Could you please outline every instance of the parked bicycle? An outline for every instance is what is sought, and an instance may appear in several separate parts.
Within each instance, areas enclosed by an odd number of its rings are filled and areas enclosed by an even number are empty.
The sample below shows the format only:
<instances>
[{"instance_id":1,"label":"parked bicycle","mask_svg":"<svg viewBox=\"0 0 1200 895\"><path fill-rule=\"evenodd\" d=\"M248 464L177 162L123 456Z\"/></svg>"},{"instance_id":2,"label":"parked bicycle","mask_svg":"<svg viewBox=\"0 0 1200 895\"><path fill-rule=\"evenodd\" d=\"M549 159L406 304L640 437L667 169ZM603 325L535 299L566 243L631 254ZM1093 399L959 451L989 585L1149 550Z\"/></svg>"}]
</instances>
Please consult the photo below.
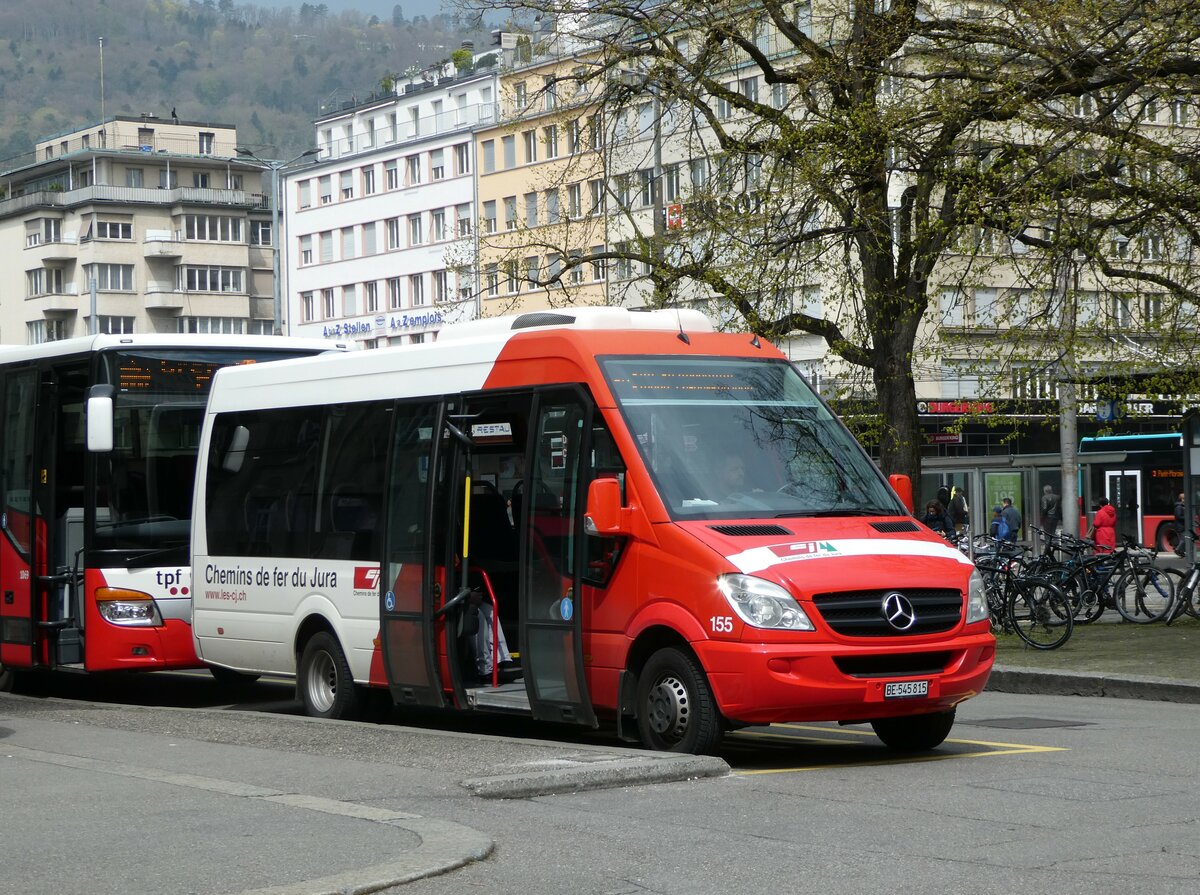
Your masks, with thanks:
<instances>
[{"instance_id":1,"label":"parked bicycle","mask_svg":"<svg viewBox=\"0 0 1200 895\"><path fill-rule=\"evenodd\" d=\"M1133 538L1126 536L1123 545L1110 553L1087 554L1094 542L1066 534L1052 535L1041 531L1048 544L1043 553L1031 561L1029 572L1047 578L1060 586L1070 601L1075 619L1082 623L1090 623L1100 617L1107 608L1114 608L1126 621L1144 624L1164 619L1170 607L1176 587L1171 571L1156 566L1157 550L1141 547Z\"/></svg>"},{"instance_id":2,"label":"parked bicycle","mask_svg":"<svg viewBox=\"0 0 1200 895\"><path fill-rule=\"evenodd\" d=\"M1074 620L1071 604L1061 589L1047 578L1029 576L1023 573L1024 550L1011 543L983 537L976 539L976 565L983 576L994 633L1016 633L1023 642L1036 649L1051 649L1059 647L1069 639L1073 630Z\"/></svg>"},{"instance_id":3,"label":"parked bicycle","mask_svg":"<svg viewBox=\"0 0 1200 895\"><path fill-rule=\"evenodd\" d=\"M1180 579L1176 585L1174 599L1164 621L1169 626L1185 614L1200 619L1200 556L1186 573L1174 572ZM1196 534L1192 532L1184 532L1180 537L1180 547L1184 546L1187 540L1196 542Z\"/></svg>"}]
</instances>

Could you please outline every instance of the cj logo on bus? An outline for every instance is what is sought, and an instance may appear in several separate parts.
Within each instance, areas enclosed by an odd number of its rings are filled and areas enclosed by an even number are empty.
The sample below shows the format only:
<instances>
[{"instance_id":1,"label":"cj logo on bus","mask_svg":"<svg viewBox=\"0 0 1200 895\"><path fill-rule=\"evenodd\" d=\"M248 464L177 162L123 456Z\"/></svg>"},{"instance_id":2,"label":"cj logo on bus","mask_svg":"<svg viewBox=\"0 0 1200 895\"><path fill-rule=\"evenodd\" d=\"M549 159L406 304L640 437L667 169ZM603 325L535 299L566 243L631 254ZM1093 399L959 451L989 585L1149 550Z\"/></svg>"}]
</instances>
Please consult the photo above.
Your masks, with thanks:
<instances>
[{"instance_id":1,"label":"cj logo on bus","mask_svg":"<svg viewBox=\"0 0 1200 895\"><path fill-rule=\"evenodd\" d=\"M891 626L898 631L905 631L912 627L916 621L915 611L909 599L899 592L890 592L883 597L881 606L884 617Z\"/></svg>"}]
</instances>

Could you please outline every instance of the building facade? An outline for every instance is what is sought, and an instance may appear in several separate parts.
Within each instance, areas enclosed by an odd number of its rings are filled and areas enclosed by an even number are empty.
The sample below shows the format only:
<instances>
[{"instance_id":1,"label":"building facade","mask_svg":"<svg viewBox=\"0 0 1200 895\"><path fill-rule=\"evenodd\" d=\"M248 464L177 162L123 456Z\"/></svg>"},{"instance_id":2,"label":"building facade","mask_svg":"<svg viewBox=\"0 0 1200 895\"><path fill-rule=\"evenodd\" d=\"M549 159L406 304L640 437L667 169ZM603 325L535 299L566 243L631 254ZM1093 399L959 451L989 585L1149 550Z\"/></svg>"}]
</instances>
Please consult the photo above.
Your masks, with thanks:
<instances>
[{"instance_id":1,"label":"building facade","mask_svg":"<svg viewBox=\"0 0 1200 895\"><path fill-rule=\"evenodd\" d=\"M603 152L603 121L594 86L587 78L589 55L549 53L505 69L500 79L500 114L496 125L475 132L479 169L481 306L484 316L557 307L608 303L606 258L608 185Z\"/></svg>"},{"instance_id":2,"label":"building facade","mask_svg":"<svg viewBox=\"0 0 1200 895\"><path fill-rule=\"evenodd\" d=\"M270 333L272 327L273 261L270 198L262 192L261 169L236 157L237 135L233 126L145 116L118 116L37 142L35 151L0 173L0 248L20 262L0 269L0 342L34 343L100 332L173 332Z\"/></svg>"},{"instance_id":3,"label":"building facade","mask_svg":"<svg viewBox=\"0 0 1200 895\"><path fill-rule=\"evenodd\" d=\"M439 73L366 103L352 104L315 121L318 162L286 173L283 192L287 246L284 291L289 334L356 341L367 347L418 343L430 339L444 325L478 315L476 158L473 131L496 120L497 73L489 71L444 77Z\"/></svg>"}]
</instances>

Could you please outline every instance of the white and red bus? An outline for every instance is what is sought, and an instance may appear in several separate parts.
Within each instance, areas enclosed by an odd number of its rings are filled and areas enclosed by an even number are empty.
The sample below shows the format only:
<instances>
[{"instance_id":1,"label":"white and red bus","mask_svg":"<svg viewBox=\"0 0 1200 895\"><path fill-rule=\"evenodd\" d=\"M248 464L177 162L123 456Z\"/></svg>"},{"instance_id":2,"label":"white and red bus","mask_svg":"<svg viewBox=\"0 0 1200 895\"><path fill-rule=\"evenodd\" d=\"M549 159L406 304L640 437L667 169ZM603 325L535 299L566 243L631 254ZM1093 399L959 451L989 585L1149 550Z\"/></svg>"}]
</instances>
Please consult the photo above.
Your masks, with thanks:
<instances>
[{"instance_id":1,"label":"white and red bus","mask_svg":"<svg viewBox=\"0 0 1200 895\"><path fill-rule=\"evenodd\" d=\"M366 687L387 688L396 703L514 713L593 726L607 718L651 748L703 752L715 749L724 730L744 724L818 720L870 722L884 742L898 749L933 749L949 734L957 704L983 690L995 654L981 581L966 557L912 519L908 479L896 476L893 489L834 415L777 349L749 335L715 333L701 313L590 308L482 320L446 328L435 343L221 371L214 382L201 441L193 533L194 633L202 660L233 672L291 674L308 715L343 718L355 715ZM516 657L514 667L500 667L496 637L479 637L493 619Z\"/></svg>"},{"instance_id":2,"label":"white and red bus","mask_svg":"<svg viewBox=\"0 0 1200 895\"><path fill-rule=\"evenodd\" d=\"M329 351L336 346L316 341L267 337L102 335L29 346L0 348L0 529L0 686L8 686L27 669L97 671L199 667L190 631L189 537L195 461L207 392L217 368Z\"/></svg>"}]
</instances>

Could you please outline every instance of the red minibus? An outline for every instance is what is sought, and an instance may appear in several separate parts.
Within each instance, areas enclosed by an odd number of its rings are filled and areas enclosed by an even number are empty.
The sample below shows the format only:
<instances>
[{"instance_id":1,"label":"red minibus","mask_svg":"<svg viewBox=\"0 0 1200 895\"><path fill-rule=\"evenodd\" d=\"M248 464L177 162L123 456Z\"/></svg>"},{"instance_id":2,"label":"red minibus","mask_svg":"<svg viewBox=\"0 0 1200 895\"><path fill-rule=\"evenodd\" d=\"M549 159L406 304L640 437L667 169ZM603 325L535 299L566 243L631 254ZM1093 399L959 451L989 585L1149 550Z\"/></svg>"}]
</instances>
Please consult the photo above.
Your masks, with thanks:
<instances>
[{"instance_id":1,"label":"red minibus","mask_svg":"<svg viewBox=\"0 0 1200 895\"><path fill-rule=\"evenodd\" d=\"M193 530L194 634L201 659L231 672L291 674L308 715L353 718L368 687L386 688L396 703L512 713L595 726L603 718L655 749L711 753L729 728L773 722L826 720L871 723L885 744L903 750L934 748L949 734L957 704L983 690L995 653L981 581L966 557L921 525L841 423L777 349L750 335L717 333L698 312L584 308L480 320L444 329L435 343L221 371L216 375L202 434ZM907 478L895 483L910 502Z\"/></svg>"}]
</instances>

